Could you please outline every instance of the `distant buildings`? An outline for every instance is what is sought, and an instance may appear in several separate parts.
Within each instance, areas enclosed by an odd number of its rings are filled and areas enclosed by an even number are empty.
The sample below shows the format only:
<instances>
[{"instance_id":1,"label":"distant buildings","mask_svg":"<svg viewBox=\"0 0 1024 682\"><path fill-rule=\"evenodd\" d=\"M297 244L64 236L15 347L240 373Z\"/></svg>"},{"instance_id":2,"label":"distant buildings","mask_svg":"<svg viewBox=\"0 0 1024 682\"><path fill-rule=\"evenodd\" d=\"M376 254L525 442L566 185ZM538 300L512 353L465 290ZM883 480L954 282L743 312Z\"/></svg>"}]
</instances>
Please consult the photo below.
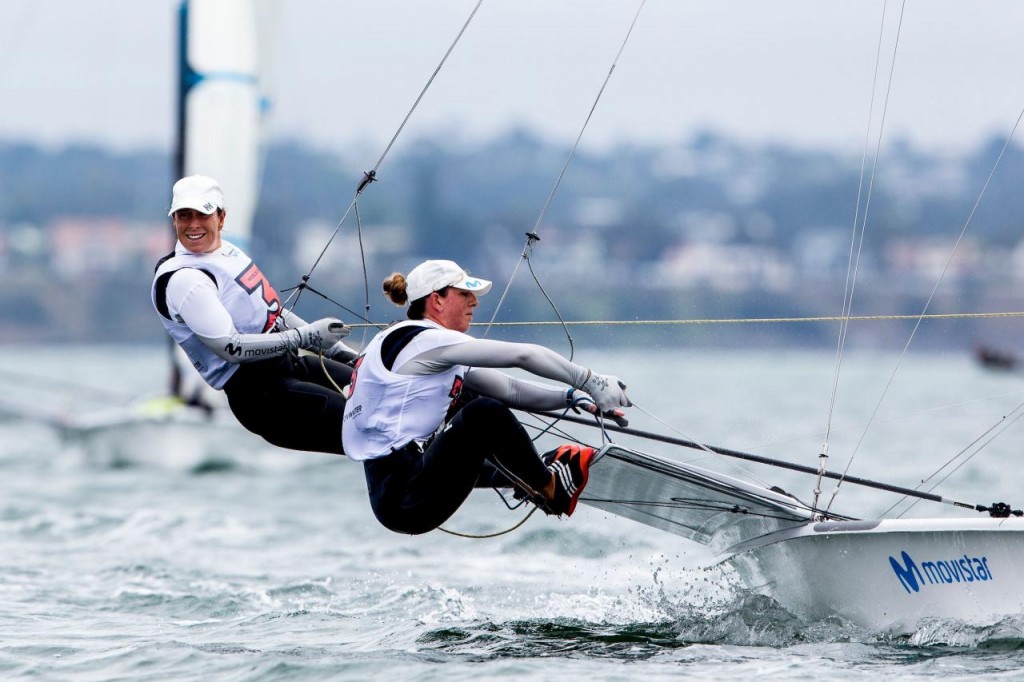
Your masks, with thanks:
<instances>
[{"instance_id":1,"label":"distant buildings","mask_svg":"<svg viewBox=\"0 0 1024 682\"><path fill-rule=\"evenodd\" d=\"M859 185L857 161L823 151L746 147L710 134L661 148L617 148L602 156L580 152L540 221L538 215L564 157L564 150L522 134L467 150L437 144L414 147L407 158L395 157L386 174L359 200L358 229L355 212L339 227L356 172L335 158L293 146L270 149L264 192L249 249L280 290L292 287L317 263L311 286L348 308L315 296L303 296L301 315L338 314L353 321L364 315L367 294L375 322L401 314L380 297L379 281L394 270L407 270L425 257L453 257L480 274L503 284L520 263L526 232L536 228L541 238L530 252L536 275L567 319L732 319L837 315L841 311L850 258L859 257L853 314L918 314L942 274L932 311L1024 310L1024 196L1013 173L995 175L976 214L971 211L992 161L988 147L965 159L930 157L896 146L881 163L868 206L866 183ZM115 157L97 149L59 155L23 149L7 153L0 149L0 340L48 339L157 341L164 336L148 299L155 261L171 249L174 237L162 209L166 202L167 175L153 170L167 160L155 155ZM523 269L500 314L507 321L554 315ZM1000 322L961 323L938 342L952 345L985 333L1013 340L1024 333L1011 318ZM746 341L748 330L734 327L677 334L678 342ZM798 334L764 326L758 332L761 342L818 343L832 334ZM906 330L877 326L865 331L872 343L891 343ZM1010 147L1002 165L1024 169L1024 151ZM954 253L953 245L969 214L974 223Z\"/></svg>"}]
</instances>

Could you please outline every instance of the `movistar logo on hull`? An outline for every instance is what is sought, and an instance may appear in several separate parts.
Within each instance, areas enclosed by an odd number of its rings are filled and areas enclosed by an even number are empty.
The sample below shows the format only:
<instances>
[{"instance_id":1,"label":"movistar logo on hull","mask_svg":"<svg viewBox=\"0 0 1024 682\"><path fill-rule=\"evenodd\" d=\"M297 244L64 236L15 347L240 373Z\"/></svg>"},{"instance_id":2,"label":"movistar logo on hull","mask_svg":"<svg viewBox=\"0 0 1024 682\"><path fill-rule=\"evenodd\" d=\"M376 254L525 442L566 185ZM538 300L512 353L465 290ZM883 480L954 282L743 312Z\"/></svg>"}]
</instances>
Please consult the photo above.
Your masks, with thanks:
<instances>
[{"instance_id":1,"label":"movistar logo on hull","mask_svg":"<svg viewBox=\"0 0 1024 682\"><path fill-rule=\"evenodd\" d=\"M946 560L935 560L916 562L906 551L902 551L900 559L890 556L889 562L897 578L908 593L917 593L926 585L946 585L956 583L968 583L994 580L987 557L970 557L966 555Z\"/></svg>"}]
</instances>

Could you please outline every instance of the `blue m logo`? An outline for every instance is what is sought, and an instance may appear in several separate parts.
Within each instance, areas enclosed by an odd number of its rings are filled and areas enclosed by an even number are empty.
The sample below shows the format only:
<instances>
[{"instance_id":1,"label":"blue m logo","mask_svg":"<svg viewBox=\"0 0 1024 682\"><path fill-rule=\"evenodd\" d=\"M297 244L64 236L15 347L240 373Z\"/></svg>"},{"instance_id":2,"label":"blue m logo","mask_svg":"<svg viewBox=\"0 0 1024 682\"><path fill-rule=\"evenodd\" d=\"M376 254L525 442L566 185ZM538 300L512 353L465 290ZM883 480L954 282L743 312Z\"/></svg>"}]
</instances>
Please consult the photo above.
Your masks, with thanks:
<instances>
[{"instance_id":1,"label":"blue m logo","mask_svg":"<svg viewBox=\"0 0 1024 682\"><path fill-rule=\"evenodd\" d=\"M920 570L916 564L906 551L901 551L902 564L895 558L891 556L889 558L890 563L898 579L908 593L914 592L918 592L924 581Z\"/></svg>"}]
</instances>

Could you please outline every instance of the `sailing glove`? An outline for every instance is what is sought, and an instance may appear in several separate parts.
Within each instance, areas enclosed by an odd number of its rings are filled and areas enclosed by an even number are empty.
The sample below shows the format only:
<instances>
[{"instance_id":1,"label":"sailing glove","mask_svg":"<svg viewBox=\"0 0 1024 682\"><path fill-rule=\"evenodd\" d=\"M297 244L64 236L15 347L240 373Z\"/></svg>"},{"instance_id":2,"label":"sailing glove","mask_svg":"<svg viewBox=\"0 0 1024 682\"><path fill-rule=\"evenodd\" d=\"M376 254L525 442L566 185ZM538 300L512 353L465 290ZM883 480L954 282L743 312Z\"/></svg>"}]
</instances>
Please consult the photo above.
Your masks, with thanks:
<instances>
[{"instance_id":1,"label":"sailing glove","mask_svg":"<svg viewBox=\"0 0 1024 682\"><path fill-rule=\"evenodd\" d=\"M599 414L599 408L591 397L581 391L575 391L575 389L570 389L567 398L568 403L574 412L579 413L583 411L593 414ZM628 427L629 423L621 410L611 410L600 413L604 418L611 419L620 427Z\"/></svg>"},{"instance_id":2,"label":"sailing glove","mask_svg":"<svg viewBox=\"0 0 1024 682\"><path fill-rule=\"evenodd\" d=\"M632 405L625 392L626 385L616 377L608 375L602 375L591 371L589 376L580 388L585 391L591 396L602 412L607 412L619 407L626 407Z\"/></svg>"},{"instance_id":3,"label":"sailing glove","mask_svg":"<svg viewBox=\"0 0 1024 682\"><path fill-rule=\"evenodd\" d=\"M344 363L349 364L358 357L358 353L346 345L344 341L339 340L328 349L324 351L325 357Z\"/></svg>"},{"instance_id":4,"label":"sailing glove","mask_svg":"<svg viewBox=\"0 0 1024 682\"><path fill-rule=\"evenodd\" d=\"M349 335L350 331L338 318L324 318L294 329L299 335L299 347L315 352L328 351L337 343Z\"/></svg>"},{"instance_id":5,"label":"sailing glove","mask_svg":"<svg viewBox=\"0 0 1024 682\"><path fill-rule=\"evenodd\" d=\"M341 321L333 318L327 318L308 324L304 324L296 328L276 332L255 334L243 334L233 331L229 336L210 338L196 334L200 340L221 359L231 363L240 363L253 362L276 356L303 348L316 352L323 351L328 354L350 331Z\"/></svg>"}]
</instances>

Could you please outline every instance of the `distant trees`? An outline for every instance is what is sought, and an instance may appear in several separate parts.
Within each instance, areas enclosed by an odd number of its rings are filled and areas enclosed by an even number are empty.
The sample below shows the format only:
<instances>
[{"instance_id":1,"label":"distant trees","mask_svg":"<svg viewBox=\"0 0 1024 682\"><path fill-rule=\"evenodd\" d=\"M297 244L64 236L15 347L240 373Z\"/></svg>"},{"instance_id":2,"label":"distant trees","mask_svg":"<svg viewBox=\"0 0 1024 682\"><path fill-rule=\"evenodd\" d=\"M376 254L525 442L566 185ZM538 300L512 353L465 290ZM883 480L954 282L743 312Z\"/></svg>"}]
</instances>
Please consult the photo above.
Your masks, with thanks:
<instances>
[{"instance_id":1,"label":"distant trees","mask_svg":"<svg viewBox=\"0 0 1024 682\"><path fill-rule=\"evenodd\" d=\"M135 219L147 219L169 204L169 186L172 181L169 156L165 153L150 151L119 153L93 146L74 146L53 150L33 146L0 142L0 224L28 222L44 225L61 215L117 215Z\"/></svg>"}]
</instances>

